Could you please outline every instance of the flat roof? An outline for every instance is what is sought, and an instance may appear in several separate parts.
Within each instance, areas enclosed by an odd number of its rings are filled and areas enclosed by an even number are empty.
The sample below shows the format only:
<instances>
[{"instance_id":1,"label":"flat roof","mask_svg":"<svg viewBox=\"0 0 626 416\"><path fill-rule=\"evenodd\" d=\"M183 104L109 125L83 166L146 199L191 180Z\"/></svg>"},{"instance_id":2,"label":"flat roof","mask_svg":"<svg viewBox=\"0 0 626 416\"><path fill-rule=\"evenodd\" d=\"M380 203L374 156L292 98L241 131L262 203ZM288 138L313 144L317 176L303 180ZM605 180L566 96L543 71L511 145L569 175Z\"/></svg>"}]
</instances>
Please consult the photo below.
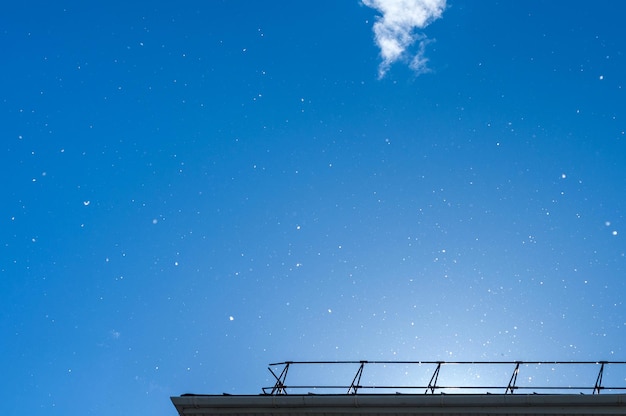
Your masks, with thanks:
<instances>
[{"instance_id":1,"label":"flat roof","mask_svg":"<svg viewBox=\"0 0 626 416\"><path fill-rule=\"evenodd\" d=\"M296 416L300 415L315 416L335 416L358 415L376 416L445 415L601 415L626 415L626 394L584 395L580 394L402 394L320 395L311 394L307 395L187 395L170 397L180 416Z\"/></svg>"}]
</instances>

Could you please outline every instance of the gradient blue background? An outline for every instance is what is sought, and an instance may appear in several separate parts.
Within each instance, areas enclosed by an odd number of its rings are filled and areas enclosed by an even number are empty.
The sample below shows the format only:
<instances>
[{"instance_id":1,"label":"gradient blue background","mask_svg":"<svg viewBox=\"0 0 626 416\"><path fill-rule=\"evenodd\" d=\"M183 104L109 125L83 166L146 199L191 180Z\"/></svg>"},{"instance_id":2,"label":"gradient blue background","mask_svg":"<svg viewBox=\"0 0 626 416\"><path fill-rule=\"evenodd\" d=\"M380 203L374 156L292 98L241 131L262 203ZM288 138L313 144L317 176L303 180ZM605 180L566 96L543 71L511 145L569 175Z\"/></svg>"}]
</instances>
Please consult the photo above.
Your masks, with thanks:
<instances>
[{"instance_id":1,"label":"gradient blue background","mask_svg":"<svg viewBox=\"0 0 626 416\"><path fill-rule=\"evenodd\" d=\"M257 393L271 382L266 363L287 360L624 360L626 356L625 258L626 164L626 5L621 2L449 1L442 18L425 29L430 72L416 77L404 62L395 63L383 79L376 79L380 59L371 29L378 13L354 0L308 2L224 1L140 2L11 2L0 15L0 175L0 329L3 413L38 415L176 414L168 396L186 393Z\"/></svg>"}]
</instances>

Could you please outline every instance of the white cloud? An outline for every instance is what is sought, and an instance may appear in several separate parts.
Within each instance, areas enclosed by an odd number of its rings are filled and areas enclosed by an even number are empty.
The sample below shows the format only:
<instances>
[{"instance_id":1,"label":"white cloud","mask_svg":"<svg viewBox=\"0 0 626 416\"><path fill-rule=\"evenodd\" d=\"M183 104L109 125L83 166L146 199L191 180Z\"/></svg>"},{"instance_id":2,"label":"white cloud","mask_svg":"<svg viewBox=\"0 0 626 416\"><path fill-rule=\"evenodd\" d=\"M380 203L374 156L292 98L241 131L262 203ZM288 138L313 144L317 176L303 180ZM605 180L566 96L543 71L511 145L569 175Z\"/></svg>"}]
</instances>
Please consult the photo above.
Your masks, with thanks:
<instances>
[{"instance_id":1,"label":"white cloud","mask_svg":"<svg viewBox=\"0 0 626 416\"><path fill-rule=\"evenodd\" d=\"M428 41L424 35L416 32L416 29L423 29L433 21L441 17L446 5L446 0L362 0L364 5L377 10L383 15L377 19L373 28L376 44L380 47L382 61L379 67L379 78L383 77L393 63L407 55L407 48L419 40L418 51L411 57L409 66L419 74L427 71L427 59L424 54L425 48Z\"/></svg>"}]
</instances>

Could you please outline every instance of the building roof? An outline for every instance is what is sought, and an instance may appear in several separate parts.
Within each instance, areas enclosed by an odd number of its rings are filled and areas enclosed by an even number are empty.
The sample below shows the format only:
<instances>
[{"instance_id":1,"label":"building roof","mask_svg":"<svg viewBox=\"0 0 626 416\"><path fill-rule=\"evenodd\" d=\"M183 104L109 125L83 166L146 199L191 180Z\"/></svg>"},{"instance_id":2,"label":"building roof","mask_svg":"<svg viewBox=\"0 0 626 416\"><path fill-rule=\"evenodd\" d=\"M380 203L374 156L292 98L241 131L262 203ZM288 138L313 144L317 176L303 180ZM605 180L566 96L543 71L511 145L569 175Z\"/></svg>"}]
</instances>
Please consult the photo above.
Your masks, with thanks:
<instances>
[{"instance_id":1,"label":"building roof","mask_svg":"<svg viewBox=\"0 0 626 416\"><path fill-rule=\"evenodd\" d=\"M626 394L587 395L577 394L514 394L456 394L452 395L440 394L431 395L413 394L364 394L359 395L260 395L256 396L244 395L185 395L171 398L180 416L333 416L359 415L376 416L475 415L626 415Z\"/></svg>"},{"instance_id":2,"label":"building roof","mask_svg":"<svg viewBox=\"0 0 626 416\"><path fill-rule=\"evenodd\" d=\"M289 361L271 364L268 369L274 379L274 386L262 388L263 395L186 395L170 398L181 416L343 416L505 415L626 415L626 386L622 385L625 362L597 361L593 362L523 361L498 362L388 361L325 361L303 362ZM396 372L393 378L375 370L401 369L401 373ZM307 378L307 371L314 368L313 375L321 376L322 380ZM338 380L339 384L327 384L324 379ZM390 385L382 383L385 379L399 381ZM401 374L408 376L408 382L402 378ZM518 380L520 372L525 375ZM481 385L474 384L479 380Z\"/></svg>"}]
</instances>

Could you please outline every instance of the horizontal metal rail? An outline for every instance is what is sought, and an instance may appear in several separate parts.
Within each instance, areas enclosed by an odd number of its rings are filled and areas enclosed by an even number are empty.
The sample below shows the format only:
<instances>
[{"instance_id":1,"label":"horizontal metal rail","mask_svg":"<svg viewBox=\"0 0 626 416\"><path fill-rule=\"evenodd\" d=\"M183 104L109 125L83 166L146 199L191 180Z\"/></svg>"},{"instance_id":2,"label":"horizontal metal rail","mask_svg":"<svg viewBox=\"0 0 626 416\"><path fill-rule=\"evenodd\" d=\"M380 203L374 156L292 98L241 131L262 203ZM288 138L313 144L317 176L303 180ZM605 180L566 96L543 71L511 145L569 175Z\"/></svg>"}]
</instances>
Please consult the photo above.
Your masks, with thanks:
<instances>
[{"instance_id":1,"label":"horizontal metal rail","mask_svg":"<svg viewBox=\"0 0 626 416\"><path fill-rule=\"evenodd\" d=\"M287 361L270 364L268 368L275 380L274 386L262 388L263 394L284 395L290 391L299 394L352 394L363 393L418 394L453 393L504 394L513 394L518 391L537 393L562 394L582 393L598 394L602 391L620 392L626 390L626 361ZM288 385L287 378L288 371L296 367L306 367L304 374L314 372L308 368L312 367L319 369L323 368L330 373L323 375L324 380L335 379L334 370L343 365L345 374L350 374L350 366L356 366L350 384L324 384L296 382ZM417 369L431 369L430 373L422 374L422 383L390 384L381 384L381 380L369 380L365 374L374 367L378 372L382 368L383 372L394 367L402 367L406 374ZM589 381L589 385L572 385L573 380L581 377L576 373L560 375L568 380L555 383L548 375L545 380L541 380L540 369L546 366L553 372L558 368L576 369L582 366L594 368L598 371L590 374L595 376L595 381L585 374ZM469 376L467 372L479 368L492 379L501 377L504 373L494 376L494 367L512 366L509 381L502 378L502 383L476 384L466 381L460 383L458 379ZM602 383L608 367L614 369L618 367L620 384L607 386ZM518 381L519 373L524 373L525 381ZM530 381L539 377L539 385ZM452 380L450 384L441 384L446 380ZM431 378L426 384L428 374ZM447 368L455 369L452 373ZM482 376L478 372L477 379ZM446 366L446 371L441 370Z\"/></svg>"}]
</instances>

